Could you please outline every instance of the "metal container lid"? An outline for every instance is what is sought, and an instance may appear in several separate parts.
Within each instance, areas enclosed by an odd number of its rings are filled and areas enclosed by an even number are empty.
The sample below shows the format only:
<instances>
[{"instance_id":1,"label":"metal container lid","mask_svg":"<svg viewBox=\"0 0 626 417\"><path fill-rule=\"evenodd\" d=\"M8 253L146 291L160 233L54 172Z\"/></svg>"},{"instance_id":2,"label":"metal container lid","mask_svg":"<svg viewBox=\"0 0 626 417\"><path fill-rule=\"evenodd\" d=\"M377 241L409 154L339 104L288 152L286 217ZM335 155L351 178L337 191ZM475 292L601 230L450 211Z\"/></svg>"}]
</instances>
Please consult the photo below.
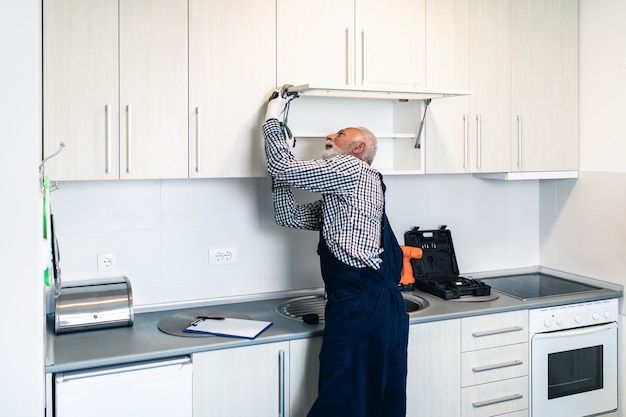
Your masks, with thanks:
<instances>
[{"instance_id":1,"label":"metal container lid","mask_svg":"<svg viewBox=\"0 0 626 417\"><path fill-rule=\"evenodd\" d=\"M58 289L55 298L55 333L61 333L100 328L128 326L132 326L134 321L134 315L132 303L132 290L130 281L126 276L120 277L87 280L64 283Z\"/></svg>"}]
</instances>

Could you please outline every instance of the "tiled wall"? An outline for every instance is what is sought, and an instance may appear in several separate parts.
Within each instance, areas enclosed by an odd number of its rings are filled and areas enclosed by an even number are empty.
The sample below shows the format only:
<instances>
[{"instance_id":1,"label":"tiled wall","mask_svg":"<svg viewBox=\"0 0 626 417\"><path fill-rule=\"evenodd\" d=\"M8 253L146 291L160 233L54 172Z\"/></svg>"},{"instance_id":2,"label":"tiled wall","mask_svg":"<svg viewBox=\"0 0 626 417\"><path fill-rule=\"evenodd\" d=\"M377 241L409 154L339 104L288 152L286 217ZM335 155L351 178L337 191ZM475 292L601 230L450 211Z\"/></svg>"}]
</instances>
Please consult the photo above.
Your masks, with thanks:
<instances>
[{"instance_id":1,"label":"tiled wall","mask_svg":"<svg viewBox=\"0 0 626 417\"><path fill-rule=\"evenodd\" d=\"M316 251L318 233L285 229L274 223L269 179L265 178L247 179L168 180L156 181L77 182L61 183L61 189L53 193L52 202L62 258L62 273L65 281L103 277L119 274L128 276L132 281L136 306L145 306L322 287ZM403 244L403 233L415 225L427 230L445 224L452 230L459 266L462 273L538 265L538 182L503 182L478 179L468 175L413 176L386 176L388 216L399 239ZM238 263L230 265L208 265L208 249L222 247L238 247ZM117 270L113 272L97 272L98 253L116 253ZM297 195L302 202L318 197L304 192Z\"/></svg>"}]
</instances>

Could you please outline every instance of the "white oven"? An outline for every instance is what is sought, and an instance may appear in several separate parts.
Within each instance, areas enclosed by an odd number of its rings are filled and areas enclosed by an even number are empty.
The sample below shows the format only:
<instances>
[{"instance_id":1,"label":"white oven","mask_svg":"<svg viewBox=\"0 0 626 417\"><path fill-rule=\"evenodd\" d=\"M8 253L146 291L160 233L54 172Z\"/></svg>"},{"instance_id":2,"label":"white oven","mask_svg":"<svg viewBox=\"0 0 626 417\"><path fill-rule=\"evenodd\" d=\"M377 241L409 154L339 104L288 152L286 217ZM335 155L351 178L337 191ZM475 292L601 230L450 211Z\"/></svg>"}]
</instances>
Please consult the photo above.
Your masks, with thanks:
<instances>
[{"instance_id":1,"label":"white oven","mask_svg":"<svg viewBox=\"0 0 626 417\"><path fill-rule=\"evenodd\" d=\"M617 409L617 375L618 359L617 350L618 306L617 299L606 300L529 310L529 329L531 341L531 417L583 417L611 411Z\"/></svg>"}]
</instances>

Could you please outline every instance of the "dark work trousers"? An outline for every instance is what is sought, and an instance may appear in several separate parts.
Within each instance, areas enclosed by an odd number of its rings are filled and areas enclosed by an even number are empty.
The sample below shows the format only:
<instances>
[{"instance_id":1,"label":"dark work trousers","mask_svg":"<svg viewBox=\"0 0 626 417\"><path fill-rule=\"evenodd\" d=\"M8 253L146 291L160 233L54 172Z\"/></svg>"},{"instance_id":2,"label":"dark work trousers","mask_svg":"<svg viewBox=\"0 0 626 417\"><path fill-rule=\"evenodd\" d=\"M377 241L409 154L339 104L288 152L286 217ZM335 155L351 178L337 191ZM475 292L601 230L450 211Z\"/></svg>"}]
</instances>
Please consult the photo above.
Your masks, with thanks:
<instances>
[{"instance_id":1,"label":"dark work trousers","mask_svg":"<svg viewBox=\"0 0 626 417\"><path fill-rule=\"evenodd\" d=\"M320 365L318 396L307 417L404 417L406 413L406 394L408 319L403 300L397 285L400 278L402 263L402 252L385 216L383 226L383 239L384 247L382 267L378 270L367 268L354 268L339 261L329 250L322 237L318 249L322 273L328 297L326 308L324 335L319 359Z\"/></svg>"}]
</instances>

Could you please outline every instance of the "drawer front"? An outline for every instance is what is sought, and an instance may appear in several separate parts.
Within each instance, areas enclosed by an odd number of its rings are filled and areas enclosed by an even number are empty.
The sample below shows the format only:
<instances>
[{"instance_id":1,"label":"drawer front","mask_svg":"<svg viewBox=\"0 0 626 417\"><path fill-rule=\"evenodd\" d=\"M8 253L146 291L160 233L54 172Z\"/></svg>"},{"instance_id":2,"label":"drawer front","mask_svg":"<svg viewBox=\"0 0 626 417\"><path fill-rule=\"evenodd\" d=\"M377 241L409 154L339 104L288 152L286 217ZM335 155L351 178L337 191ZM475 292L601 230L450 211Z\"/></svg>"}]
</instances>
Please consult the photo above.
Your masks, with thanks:
<instances>
[{"instance_id":1,"label":"drawer front","mask_svg":"<svg viewBox=\"0 0 626 417\"><path fill-rule=\"evenodd\" d=\"M523 343L519 344L511 345L468 352L462 353L462 385L463 387L519 377L528 375L528 343Z\"/></svg>"},{"instance_id":2,"label":"drawer front","mask_svg":"<svg viewBox=\"0 0 626 417\"><path fill-rule=\"evenodd\" d=\"M461 325L462 339L462 350L463 352L500 346L528 342L528 314L527 310L518 311L464 318Z\"/></svg>"},{"instance_id":3,"label":"drawer front","mask_svg":"<svg viewBox=\"0 0 626 417\"><path fill-rule=\"evenodd\" d=\"M484 417L497 416L501 414L516 412L528 409L529 402L528 395L528 377L522 377L513 379L500 381L464 388L462 390L462 417Z\"/></svg>"}]
</instances>

